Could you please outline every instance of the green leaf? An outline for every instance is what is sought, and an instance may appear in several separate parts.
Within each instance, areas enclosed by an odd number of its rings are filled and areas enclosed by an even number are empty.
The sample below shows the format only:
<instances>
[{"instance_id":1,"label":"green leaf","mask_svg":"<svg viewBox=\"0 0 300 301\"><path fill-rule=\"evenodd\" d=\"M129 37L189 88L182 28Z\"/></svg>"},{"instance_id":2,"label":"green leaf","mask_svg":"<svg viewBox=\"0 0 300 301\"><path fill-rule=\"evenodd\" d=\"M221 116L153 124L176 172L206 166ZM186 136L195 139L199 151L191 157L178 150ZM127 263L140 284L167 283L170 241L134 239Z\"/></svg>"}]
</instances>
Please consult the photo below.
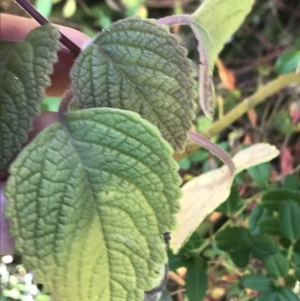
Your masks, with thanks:
<instances>
[{"instance_id":1,"label":"green leaf","mask_svg":"<svg viewBox=\"0 0 300 301\"><path fill-rule=\"evenodd\" d=\"M249 231L254 235L258 235L262 234L259 226L259 222L260 222L262 218L272 215L272 214L270 211L259 204L257 204L253 209L249 217Z\"/></svg>"},{"instance_id":2,"label":"green leaf","mask_svg":"<svg viewBox=\"0 0 300 301\"><path fill-rule=\"evenodd\" d=\"M54 112L58 112L59 107L61 100L59 97L45 97L41 103L41 111L47 111Z\"/></svg>"},{"instance_id":3,"label":"green leaf","mask_svg":"<svg viewBox=\"0 0 300 301\"><path fill-rule=\"evenodd\" d=\"M174 271L175 271L179 268L183 266L184 266L184 264L182 256L179 254L173 254L171 250L169 248L168 250L168 258L169 270Z\"/></svg>"},{"instance_id":4,"label":"green leaf","mask_svg":"<svg viewBox=\"0 0 300 301\"><path fill-rule=\"evenodd\" d=\"M293 253L293 257L292 255L293 261L294 263L300 266L300 239L298 239L295 244L294 246Z\"/></svg>"},{"instance_id":5,"label":"green leaf","mask_svg":"<svg viewBox=\"0 0 300 301\"><path fill-rule=\"evenodd\" d=\"M298 281L300 281L300 266L298 267L296 267L295 270L295 275Z\"/></svg>"},{"instance_id":6,"label":"green leaf","mask_svg":"<svg viewBox=\"0 0 300 301\"><path fill-rule=\"evenodd\" d=\"M203 299L206 293L207 288L208 286L207 269L206 264L199 263L199 261L195 260L191 260L185 265L187 268L187 272L185 277L186 285L186 290L187 296L189 301L198 301Z\"/></svg>"},{"instance_id":7,"label":"green leaf","mask_svg":"<svg viewBox=\"0 0 300 301\"><path fill-rule=\"evenodd\" d=\"M263 275L246 275L241 278L241 283L245 288L249 288L254 290L263 291L271 287L272 282L271 279Z\"/></svg>"},{"instance_id":8,"label":"green leaf","mask_svg":"<svg viewBox=\"0 0 300 301\"><path fill-rule=\"evenodd\" d=\"M39 106L40 101L44 98L44 89L50 85L49 75L54 71L52 66L57 60L57 52L60 47L59 38L59 34L56 28L50 25L44 25L35 29L28 34L23 41L17 44L15 43L1 41L0 46L0 97L1 101L0 106L0 139L1 143L0 162L0 171L5 170L12 159L19 151L27 139L27 134L31 128L31 119L40 112Z\"/></svg>"},{"instance_id":9,"label":"green leaf","mask_svg":"<svg viewBox=\"0 0 300 301\"><path fill-rule=\"evenodd\" d=\"M249 262L250 251L246 249L242 249L244 250L233 251L229 251L229 254L233 262L237 267L242 268L246 268Z\"/></svg>"},{"instance_id":10,"label":"green leaf","mask_svg":"<svg viewBox=\"0 0 300 301\"><path fill-rule=\"evenodd\" d=\"M278 247L275 243L273 239L272 239L268 237L261 236L257 237L254 237L254 241L250 249L253 255L257 258L261 260L263 260L267 257L271 255L275 254L279 252L279 248Z\"/></svg>"},{"instance_id":11,"label":"green leaf","mask_svg":"<svg viewBox=\"0 0 300 301\"><path fill-rule=\"evenodd\" d=\"M100 107L108 107L119 108L136 112L159 128L163 136L173 147L177 151L183 150L187 139L187 132L190 128L191 122L194 117L194 89L193 70L190 60L186 58L187 50L180 46L178 39L163 27L150 20L143 20L138 17L132 17L117 22L94 39L80 54L71 72L74 103L81 108Z\"/></svg>"},{"instance_id":12,"label":"green leaf","mask_svg":"<svg viewBox=\"0 0 300 301\"><path fill-rule=\"evenodd\" d=\"M285 176L284 181L284 187L287 189L292 189L296 190L300 188L300 182L298 177L292 174L287 174L289 175Z\"/></svg>"},{"instance_id":13,"label":"green leaf","mask_svg":"<svg viewBox=\"0 0 300 301\"><path fill-rule=\"evenodd\" d=\"M259 224L260 230L262 234L268 234L278 236L282 235L281 234L279 223L279 221L277 217L264 217L260 220Z\"/></svg>"},{"instance_id":14,"label":"green leaf","mask_svg":"<svg viewBox=\"0 0 300 301\"><path fill-rule=\"evenodd\" d=\"M241 200L239 196L239 193L236 187L234 186L232 186L230 195L229 196L227 200L215 210L226 214L229 215L235 211L238 207L240 203Z\"/></svg>"},{"instance_id":15,"label":"green leaf","mask_svg":"<svg viewBox=\"0 0 300 301\"><path fill-rule=\"evenodd\" d=\"M253 241L248 229L240 227L231 227L233 228L228 228L222 231L216 235L216 241L218 248L224 251L231 252L239 251L244 250L252 246Z\"/></svg>"},{"instance_id":16,"label":"green leaf","mask_svg":"<svg viewBox=\"0 0 300 301\"><path fill-rule=\"evenodd\" d=\"M276 70L279 74L283 74L293 72L296 70L300 60L300 50L298 49L292 49L294 50L289 50L279 56L276 61L275 66Z\"/></svg>"},{"instance_id":17,"label":"green leaf","mask_svg":"<svg viewBox=\"0 0 300 301\"><path fill-rule=\"evenodd\" d=\"M291 200L295 201L299 206L300 204L300 192L296 190L282 189L275 189L270 191L269 191L264 194L261 200L261 205L270 210L275 211L279 211L280 207L284 201Z\"/></svg>"},{"instance_id":18,"label":"green leaf","mask_svg":"<svg viewBox=\"0 0 300 301\"><path fill-rule=\"evenodd\" d=\"M259 301L299 301L299 299L289 288L285 287L277 287L273 286L273 287L268 289L261 294L258 300Z\"/></svg>"},{"instance_id":19,"label":"green leaf","mask_svg":"<svg viewBox=\"0 0 300 301\"><path fill-rule=\"evenodd\" d=\"M197 232L194 232L188 240L183 246L182 253L186 252L189 253L194 251L192 250L198 249L200 247L204 240L203 239Z\"/></svg>"},{"instance_id":20,"label":"green leaf","mask_svg":"<svg viewBox=\"0 0 300 301\"><path fill-rule=\"evenodd\" d=\"M268 186L268 182L270 177L270 172L271 172L270 168L270 164L269 162L265 162L255 166L251 167L248 169L247 170L253 181L254 181L259 185L266 187Z\"/></svg>"},{"instance_id":21,"label":"green leaf","mask_svg":"<svg viewBox=\"0 0 300 301\"><path fill-rule=\"evenodd\" d=\"M280 225L280 229L283 235L292 241L298 239L300 236L300 209L299 205L295 202L291 200L284 202L281 207L279 213Z\"/></svg>"},{"instance_id":22,"label":"green leaf","mask_svg":"<svg viewBox=\"0 0 300 301\"><path fill-rule=\"evenodd\" d=\"M35 3L35 7L38 12L42 15L47 18L51 13L52 7L52 0L36 0Z\"/></svg>"},{"instance_id":23,"label":"green leaf","mask_svg":"<svg viewBox=\"0 0 300 301\"><path fill-rule=\"evenodd\" d=\"M287 259L281 253L277 253L267 257L264 259L264 263L265 267L269 274L273 276L278 278L287 276L289 269L289 263Z\"/></svg>"},{"instance_id":24,"label":"green leaf","mask_svg":"<svg viewBox=\"0 0 300 301\"><path fill-rule=\"evenodd\" d=\"M8 200L6 215L10 220L11 235L15 238L17 252L23 256L25 265L36 271L38 281L45 284L45 290L51 292L54 300L75 301L90 300L112 301L121 300L140 301L143 297L143 291L148 291L157 286L161 279L160 273L166 260L165 245L162 234L171 230L175 225L175 214L179 209L180 187L181 180L177 172L178 166L172 158L172 148L161 136L159 130L135 113L122 110L106 108L97 108L70 113L62 124L56 123L42 132L22 151L10 168L10 176L5 193Z\"/></svg>"},{"instance_id":25,"label":"green leaf","mask_svg":"<svg viewBox=\"0 0 300 301\"><path fill-rule=\"evenodd\" d=\"M212 44L212 50L209 51L210 64L213 65L217 58L224 45L227 41L240 26L244 20L246 16L250 11L254 3L254 0L207 0L193 13L192 18L204 27L208 33L210 37Z\"/></svg>"}]
</instances>

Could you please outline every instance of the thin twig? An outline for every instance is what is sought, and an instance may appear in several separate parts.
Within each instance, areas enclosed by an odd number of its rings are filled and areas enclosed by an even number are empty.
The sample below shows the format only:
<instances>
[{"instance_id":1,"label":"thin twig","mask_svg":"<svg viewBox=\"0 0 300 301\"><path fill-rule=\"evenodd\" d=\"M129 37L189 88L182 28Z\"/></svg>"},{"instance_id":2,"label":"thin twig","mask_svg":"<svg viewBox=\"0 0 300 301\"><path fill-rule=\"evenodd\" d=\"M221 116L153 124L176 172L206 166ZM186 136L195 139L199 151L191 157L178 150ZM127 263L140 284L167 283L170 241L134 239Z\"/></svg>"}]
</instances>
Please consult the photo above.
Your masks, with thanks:
<instances>
[{"instance_id":1,"label":"thin twig","mask_svg":"<svg viewBox=\"0 0 300 301\"><path fill-rule=\"evenodd\" d=\"M246 113L249 109L254 107L265 100L270 96L278 92L283 88L293 83L300 83L300 74L292 73L280 76L259 89L251 96L245 99L233 109L227 113L224 117L213 123L209 129L204 132L199 134L207 138L210 138L218 134L222 131L228 127ZM196 151L200 148L200 145L192 141L187 144L186 151L180 154L175 154L174 158L178 161L188 156Z\"/></svg>"},{"instance_id":2,"label":"thin twig","mask_svg":"<svg viewBox=\"0 0 300 301\"><path fill-rule=\"evenodd\" d=\"M33 6L26 0L15 0L16 3L20 6L34 19L41 25L44 25L50 23L50 22L37 11L34 6ZM63 45L69 49L72 54L76 57L80 54L81 50L77 45L63 34L60 31L61 36L60 41Z\"/></svg>"}]
</instances>

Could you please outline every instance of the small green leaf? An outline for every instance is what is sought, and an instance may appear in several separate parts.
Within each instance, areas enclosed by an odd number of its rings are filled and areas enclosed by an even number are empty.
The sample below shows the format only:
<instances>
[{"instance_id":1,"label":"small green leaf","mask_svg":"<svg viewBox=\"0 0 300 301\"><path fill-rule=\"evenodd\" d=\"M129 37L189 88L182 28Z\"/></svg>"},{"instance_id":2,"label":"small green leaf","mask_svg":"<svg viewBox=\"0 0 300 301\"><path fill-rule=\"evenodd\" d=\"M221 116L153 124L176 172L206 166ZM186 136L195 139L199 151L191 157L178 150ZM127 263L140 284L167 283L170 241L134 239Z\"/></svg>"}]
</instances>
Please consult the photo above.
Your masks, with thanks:
<instances>
[{"instance_id":1,"label":"small green leaf","mask_svg":"<svg viewBox=\"0 0 300 301\"><path fill-rule=\"evenodd\" d=\"M300 281L300 266L298 267L296 267L295 270L295 275L298 281Z\"/></svg>"},{"instance_id":2,"label":"small green leaf","mask_svg":"<svg viewBox=\"0 0 300 301\"><path fill-rule=\"evenodd\" d=\"M299 206L300 204L300 192L296 190L282 189L275 189L270 191L269 191L264 194L261 200L261 205L270 210L275 211L279 211L280 207L284 201L291 200L295 201Z\"/></svg>"},{"instance_id":3,"label":"small green leaf","mask_svg":"<svg viewBox=\"0 0 300 301\"><path fill-rule=\"evenodd\" d=\"M47 111L54 112L58 112L59 107L61 100L59 97L45 97L41 103L41 111Z\"/></svg>"},{"instance_id":4,"label":"small green leaf","mask_svg":"<svg viewBox=\"0 0 300 301\"><path fill-rule=\"evenodd\" d=\"M42 132L28 145L21 152L10 168L10 176L5 193L8 200L5 213L10 220L11 235L15 238L17 252L23 256L25 265L36 271L38 282L45 284L45 290L53 294L53 300L76 301L88 300L115 301L119 300L142 301L144 291L152 290L161 280L160 271L166 260L165 245L162 234L171 230L175 225L175 214L179 209L180 187L181 180L177 172L178 166L172 158L172 147L162 138L158 129L135 113L122 110L106 108L95 108L71 113L67 115L63 124L59 123L54 124Z\"/></svg>"},{"instance_id":5,"label":"small green leaf","mask_svg":"<svg viewBox=\"0 0 300 301\"><path fill-rule=\"evenodd\" d=\"M300 182L298 177L292 174L287 174L289 175L285 176L284 181L284 186L287 190L288 189L296 190L300 188Z\"/></svg>"},{"instance_id":6,"label":"small green leaf","mask_svg":"<svg viewBox=\"0 0 300 301\"><path fill-rule=\"evenodd\" d=\"M258 301L299 301L299 299L289 288L285 287L277 287L273 286L262 293L259 298Z\"/></svg>"},{"instance_id":7,"label":"small green leaf","mask_svg":"<svg viewBox=\"0 0 300 301\"><path fill-rule=\"evenodd\" d=\"M179 268L183 266L184 266L184 262L182 256L179 254L173 254L171 250L169 248L168 252L168 256L169 262L168 260L169 270L174 271L175 271Z\"/></svg>"},{"instance_id":8,"label":"small green leaf","mask_svg":"<svg viewBox=\"0 0 300 301\"><path fill-rule=\"evenodd\" d=\"M206 265L196 260L191 260L185 265L187 268L187 272L185 277L186 285L186 291L188 298L189 301L198 301L203 299L206 293L206 291L208 286L207 269Z\"/></svg>"},{"instance_id":9,"label":"small green leaf","mask_svg":"<svg viewBox=\"0 0 300 301\"><path fill-rule=\"evenodd\" d=\"M249 262L250 251L246 249L242 249L244 250L233 251L229 251L229 254L233 262L237 267L242 268L246 268Z\"/></svg>"},{"instance_id":10,"label":"small green leaf","mask_svg":"<svg viewBox=\"0 0 300 301\"><path fill-rule=\"evenodd\" d=\"M184 158L178 162L178 163L180 167L180 169L185 170L186 170L190 169L191 165L191 163L189 159L189 158L186 157Z\"/></svg>"},{"instance_id":11,"label":"small green leaf","mask_svg":"<svg viewBox=\"0 0 300 301\"><path fill-rule=\"evenodd\" d=\"M300 60L300 49L292 49L294 50L289 50L279 56L276 61L275 66L276 70L279 74L283 74L293 72L296 70Z\"/></svg>"},{"instance_id":12,"label":"small green leaf","mask_svg":"<svg viewBox=\"0 0 300 301\"><path fill-rule=\"evenodd\" d=\"M265 162L255 166L251 167L248 169L247 170L252 179L259 185L264 186L262 187L267 187L270 176L270 172L271 172L270 168L270 164L269 162Z\"/></svg>"},{"instance_id":13,"label":"small green leaf","mask_svg":"<svg viewBox=\"0 0 300 301\"><path fill-rule=\"evenodd\" d=\"M292 241L297 240L300 236L300 209L299 205L295 202L291 200L292 201L287 201L283 203L280 209L279 213L280 225L280 229L283 235Z\"/></svg>"},{"instance_id":14,"label":"small green leaf","mask_svg":"<svg viewBox=\"0 0 300 301\"><path fill-rule=\"evenodd\" d=\"M289 269L289 263L287 259L281 253L277 253L267 257L264 259L264 263L265 267L269 274L273 276L278 278L287 276Z\"/></svg>"},{"instance_id":15,"label":"small green leaf","mask_svg":"<svg viewBox=\"0 0 300 301\"><path fill-rule=\"evenodd\" d=\"M46 18L51 14L52 6L52 0L36 0L35 3L35 7L38 12Z\"/></svg>"},{"instance_id":16,"label":"small green leaf","mask_svg":"<svg viewBox=\"0 0 300 301\"><path fill-rule=\"evenodd\" d=\"M294 247L293 251L293 255L292 258L294 263L300 266L300 239L298 239L295 244Z\"/></svg>"},{"instance_id":17,"label":"small green leaf","mask_svg":"<svg viewBox=\"0 0 300 301\"><path fill-rule=\"evenodd\" d=\"M263 275L246 275L241 278L241 283L245 288L249 288L254 290L263 291L271 287L272 282L271 279Z\"/></svg>"},{"instance_id":18,"label":"small green leaf","mask_svg":"<svg viewBox=\"0 0 300 301\"><path fill-rule=\"evenodd\" d=\"M254 235L258 235L262 234L259 226L259 222L260 222L262 218L272 215L272 214L270 211L259 204L257 204L253 209L249 217L249 231Z\"/></svg>"},{"instance_id":19,"label":"small green leaf","mask_svg":"<svg viewBox=\"0 0 300 301\"><path fill-rule=\"evenodd\" d=\"M180 46L178 39L167 31L165 27L159 26L152 20L143 20L138 17L131 17L115 23L109 28L105 30L98 36L80 54L71 72L72 84L72 89L74 96L74 103L81 108L100 107L112 107L136 112L159 128L163 136L173 147L177 151L183 151L187 138L187 132L190 128L191 122L194 117L194 100L195 96L194 89L193 70L190 60L186 58L187 50Z\"/></svg>"},{"instance_id":20,"label":"small green leaf","mask_svg":"<svg viewBox=\"0 0 300 301\"><path fill-rule=\"evenodd\" d=\"M192 18L199 23L205 28L209 35L211 39L212 45L212 49L213 50L209 51L210 65L214 65L217 58L224 45L228 40L240 26L244 20L246 16L250 11L254 3L254 0L207 0L193 13Z\"/></svg>"},{"instance_id":21,"label":"small green leaf","mask_svg":"<svg viewBox=\"0 0 300 301\"><path fill-rule=\"evenodd\" d=\"M0 46L0 97L1 101L0 106L0 139L1 143L0 162L0 171L5 170L7 166L12 159L19 151L24 143L27 139L27 134L31 128L31 119L40 112L39 106L44 96L44 89L50 85L50 80L49 75L54 71L52 66L57 60L57 52L60 47L59 38L59 34L56 28L50 25L44 25L35 29L28 34L23 41L17 44L10 42L1 41Z\"/></svg>"},{"instance_id":22,"label":"small green leaf","mask_svg":"<svg viewBox=\"0 0 300 301\"><path fill-rule=\"evenodd\" d=\"M187 252L187 253L191 252L196 249L200 247L204 240L203 239L197 232L194 232L189 239L183 246L182 253Z\"/></svg>"},{"instance_id":23,"label":"small green leaf","mask_svg":"<svg viewBox=\"0 0 300 301\"><path fill-rule=\"evenodd\" d=\"M234 186L232 186L230 195L229 196L227 200L215 210L226 214L229 215L235 211L238 207L240 203L241 200L239 196L239 193L236 187Z\"/></svg>"},{"instance_id":24,"label":"small green leaf","mask_svg":"<svg viewBox=\"0 0 300 301\"><path fill-rule=\"evenodd\" d=\"M273 239L269 238L269 237L260 236L258 237L254 237L253 243L250 249L253 255L257 258L261 260L263 260L267 257L271 255L275 254L279 252L279 248L278 247L275 243Z\"/></svg>"},{"instance_id":25,"label":"small green leaf","mask_svg":"<svg viewBox=\"0 0 300 301\"><path fill-rule=\"evenodd\" d=\"M244 250L250 248L253 242L251 235L248 230L248 229L240 227L231 227L233 228L228 228L222 231L216 235L216 241L218 248L224 251L231 252L239 251Z\"/></svg>"},{"instance_id":26,"label":"small green leaf","mask_svg":"<svg viewBox=\"0 0 300 301\"><path fill-rule=\"evenodd\" d=\"M268 234L278 236L282 235L281 234L279 223L279 219L276 217L262 217L259 223L260 230L262 234Z\"/></svg>"}]
</instances>

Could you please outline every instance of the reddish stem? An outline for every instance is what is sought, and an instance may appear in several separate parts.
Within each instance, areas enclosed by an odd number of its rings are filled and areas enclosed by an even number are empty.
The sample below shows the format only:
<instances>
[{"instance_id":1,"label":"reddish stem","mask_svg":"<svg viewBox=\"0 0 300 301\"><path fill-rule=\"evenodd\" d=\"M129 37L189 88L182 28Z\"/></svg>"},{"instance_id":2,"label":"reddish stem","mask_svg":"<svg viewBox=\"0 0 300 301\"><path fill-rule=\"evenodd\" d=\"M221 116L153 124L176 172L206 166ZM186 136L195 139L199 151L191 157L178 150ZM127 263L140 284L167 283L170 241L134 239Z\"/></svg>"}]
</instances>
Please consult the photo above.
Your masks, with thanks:
<instances>
[{"instance_id":1,"label":"reddish stem","mask_svg":"<svg viewBox=\"0 0 300 301\"><path fill-rule=\"evenodd\" d=\"M34 19L41 25L42 25L46 24L51 23L37 11L34 6L33 6L26 0L15 0L15 2L19 5ZM76 58L79 54L80 54L81 50L78 46L63 34L60 31L61 36L60 41L63 45L69 49L71 53L73 53Z\"/></svg>"},{"instance_id":2,"label":"reddish stem","mask_svg":"<svg viewBox=\"0 0 300 301\"><path fill-rule=\"evenodd\" d=\"M173 26L176 25L189 25L190 15L186 15L182 14L184 15L174 15L161 18L157 20L158 24L163 25Z\"/></svg>"}]
</instances>

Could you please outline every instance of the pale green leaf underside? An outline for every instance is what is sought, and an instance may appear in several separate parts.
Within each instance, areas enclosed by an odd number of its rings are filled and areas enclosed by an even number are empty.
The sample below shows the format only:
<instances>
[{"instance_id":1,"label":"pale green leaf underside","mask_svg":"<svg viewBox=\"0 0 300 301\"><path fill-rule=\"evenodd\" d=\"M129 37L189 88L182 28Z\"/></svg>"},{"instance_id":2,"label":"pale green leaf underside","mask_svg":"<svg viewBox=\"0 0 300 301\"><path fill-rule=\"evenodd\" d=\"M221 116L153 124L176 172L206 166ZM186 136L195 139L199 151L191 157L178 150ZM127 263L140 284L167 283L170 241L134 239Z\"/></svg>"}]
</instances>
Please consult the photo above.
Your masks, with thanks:
<instances>
[{"instance_id":1,"label":"pale green leaf underside","mask_svg":"<svg viewBox=\"0 0 300 301\"><path fill-rule=\"evenodd\" d=\"M59 123L53 125L39 135L24 149L10 168L11 177L8 182L6 193L8 200L6 215L10 220L11 233L16 240L16 250L24 256L25 264L37 272L38 280L53 294L54 300L73 301L140 301L143 297L143 292L151 289L158 283L159 271L166 260L165 247L161 234L175 227L175 213L179 210L180 186L181 180L177 173L177 164L172 158L172 147L162 138L158 129L135 113L117 109L103 108L94 108L69 114L66 118L66 127Z\"/></svg>"},{"instance_id":2,"label":"pale green leaf underside","mask_svg":"<svg viewBox=\"0 0 300 301\"><path fill-rule=\"evenodd\" d=\"M192 16L193 19L201 24L207 31L210 35L213 47L209 54L210 60L210 64L213 66L217 58L224 45L234 32L238 29L253 6L254 0L206 0Z\"/></svg>"},{"instance_id":3,"label":"pale green leaf underside","mask_svg":"<svg viewBox=\"0 0 300 301\"><path fill-rule=\"evenodd\" d=\"M18 152L21 148L23 143L27 140L27 134L31 127L31 119L39 113L39 102L44 98L44 88L50 85L49 75L53 72L52 64L56 62L57 58L56 53L60 46L58 39L59 34L56 28L49 25L39 27L29 33L21 43L16 43L1 41L0 54L0 100L0 139L1 143L0 154L0 171L5 169L11 160Z\"/></svg>"},{"instance_id":4,"label":"pale green leaf underside","mask_svg":"<svg viewBox=\"0 0 300 301\"><path fill-rule=\"evenodd\" d=\"M159 128L163 136L173 147L177 151L183 150L194 114L194 81L192 80L193 72L190 60L186 58L187 53L186 49L178 45L178 40L175 35L170 34L167 29L158 25L152 20L143 20L138 17L132 17L115 23L108 29L102 32L80 55L71 73L74 98L75 104L82 108L99 107L108 107L119 108L136 112Z\"/></svg>"},{"instance_id":5,"label":"pale green leaf underside","mask_svg":"<svg viewBox=\"0 0 300 301\"><path fill-rule=\"evenodd\" d=\"M202 109L205 114L209 119L213 119L215 104L215 93L213 81L213 65L211 64L210 55L213 51L213 47L210 35L202 25L190 18L189 23L193 31L198 42L199 60L199 81L198 79L199 87L199 102Z\"/></svg>"}]
</instances>

